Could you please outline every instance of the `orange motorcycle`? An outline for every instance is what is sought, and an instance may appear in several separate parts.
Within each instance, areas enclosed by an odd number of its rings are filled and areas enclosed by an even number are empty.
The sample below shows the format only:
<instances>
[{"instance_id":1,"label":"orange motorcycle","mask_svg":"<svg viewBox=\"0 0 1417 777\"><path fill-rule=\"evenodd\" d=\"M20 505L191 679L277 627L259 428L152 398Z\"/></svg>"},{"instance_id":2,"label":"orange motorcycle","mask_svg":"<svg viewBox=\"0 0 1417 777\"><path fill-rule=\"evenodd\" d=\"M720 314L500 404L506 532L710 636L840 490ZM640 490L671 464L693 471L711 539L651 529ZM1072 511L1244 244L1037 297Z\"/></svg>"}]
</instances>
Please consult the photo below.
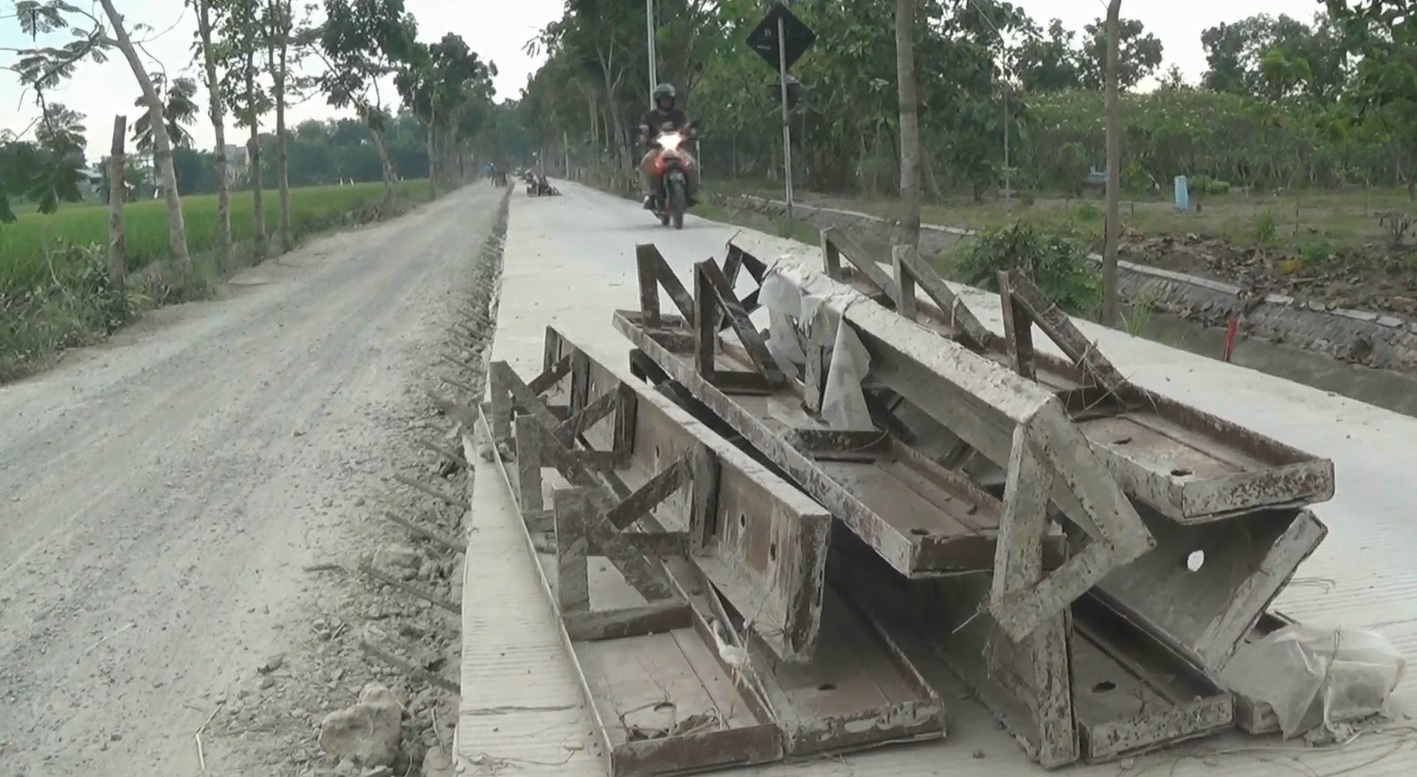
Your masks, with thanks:
<instances>
[{"instance_id":1,"label":"orange motorcycle","mask_svg":"<svg viewBox=\"0 0 1417 777\"><path fill-rule=\"evenodd\" d=\"M696 163L688 153L680 148L683 143L695 137L695 124L691 122L681 130L663 132L650 142L651 146L659 149L652 166L656 201L655 212L663 225L673 224L675 229L682 229L685 213L688 207L688 175Z\"/></svg>"}]
</instances>

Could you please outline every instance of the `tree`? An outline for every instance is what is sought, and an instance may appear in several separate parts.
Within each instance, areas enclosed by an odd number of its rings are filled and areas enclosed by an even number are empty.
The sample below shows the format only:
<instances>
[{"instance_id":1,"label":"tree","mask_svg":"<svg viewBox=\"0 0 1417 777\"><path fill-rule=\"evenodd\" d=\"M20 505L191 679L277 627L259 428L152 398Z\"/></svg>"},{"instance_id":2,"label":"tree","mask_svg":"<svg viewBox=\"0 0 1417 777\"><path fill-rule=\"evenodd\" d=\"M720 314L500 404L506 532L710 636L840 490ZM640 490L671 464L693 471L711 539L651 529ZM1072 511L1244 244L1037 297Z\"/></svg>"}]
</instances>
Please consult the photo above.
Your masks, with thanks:
<instances>
[{"instance_id":1,"label":"tree","mask_svg":"<svg viewBox=\"0 0 1417 777\"><path fill-rule=\"evenodd\" d=\"M412 16L405 12L403 0L325 0L326 19L320 35L320 46L329 69L321 81L331 105L338 108L353 107L370 132L384 163L385 196L384 205L386 211L392 206L394 191L394 168L389 158L386 137L387 115L378 86L379 80L395 72L397 65L412 61L415 56L416 24Z\"/></svg>"},{"instance_id":2,"label":"tree","mask_svg":"<svg viewBox=\"0 0 1417 777\"><path fill-rule=\"evenodd\" d=\"M1341 94L1349 77L1348 58L1340 35L1328 14L1317 14L1312 25L1285 15L1274 17L1262 13L1230 24L1221 24L1202 31L1202 44L1206 54L1208 69L1202 82L1205 87L1216 91L1261 96L1271 101L1301 95L1320 100L1334 100Z\"/></svg>"},{"instance_id":3,"label":"tree","mask_svg":"<svg viewBox=\"0 0 1417 777\"><path fill-rule=\"evenodd\" d=\"M1107 175L1106 206L1107 216L1102 275L1103 297L1101 321L1105 326L1116 327L1120 319L1118 281L1118 258L1121 230L1120 217L1121 141L1122 129L1119 94L1122 88L1123 70L1121 51L1125 28L1120 17L1121 0L1109 0L1106 19L1106 41Z\"/></svg>"},{"instance_id":4,"label":"tree","mask_svg":"<svg viewBox=\"0 0 1417 777\"><path fill-rule=\"evenodd\" d=\"M252 187L253 218L257 258L264 258L268 251L268 234L265 221L262 168L262 146L260 140L260 119L272 108L272 101L260 81L259 56L263 48L260 0L222 0L223 14L218 18L216 58L224 70L220 90L238 126L248 130L246 144L249 176Z\"/></svg>"},{"instance_id":5,"label":"tree","mask_svg":"<svg viewBox=\"0 0 1417 777\"><path fill-rule=\"evenodd\" d=\"M1121 89L1130 90L1159 69L1163 60L1163 47L1161 41L1150 33L1146 32L1142 23L1133 19L1120 19L1119 45L1120 67L1117 80ZM1089 89L1101 89L1105 86L1108 39L1105 20L1100 19L1084 27L1087 38L1080 60L1082 86Z\"/></svg>"},{"instance_id":6,"label":"tree","mask_svg":"<svg viewBox=\"0 0 1417 777\"><path fill-rule=\"evenodd\" d=\"M77 181L84 167L81 116L58 105L50 106L45 95L72 76L77 66L84 61L104 62L110 40L102 22L94 16L78 10L60 0L20 0L14 4L14 17L32 44L29 49L9 50L20 55L10 69L18 75L21 84L33 92L34 103L40 112L35 141L30 142L9 131L0 132L0 224L16 220L10 199L22 197L36 202L41 213L54 213L61 201L77 201L81 196ZM67 32L68 39L57 45L40 45L39 36ZM87 23L85 27L76 27L69 19L71 13Z\"/></svg>"},{"instance_id":7,"label":"tree","mask_svg":"<svg viewBox=\"0 0 1417 777\"><path fill-rule=\"evenodd\" d=\"M166 133L174 149L191 147L192 137L185 127L195 122L200 110L195 100L197 89L196 83L189 78L181 77L174 79L169 87L165 74L152 72L149 77L162 102L162 114L165 124ZM138 150L143 153L152 154L155 147L155 138L150 114L144 113L133 123L132 138ZM146 108L146 97L140 95L134 102L135 107Z\"/></svg>"},{"instance_id":8,"label":"tree","mask_svg":"<svg viewBox=\"0 0 1417 777\"><path fill-rule=\"evenodd\" d=\"M197 48L202 61L204 77L210 100L208 113L215 137L214 163L217 182L219 247L223 266L231 266L233 249L230 216L229 176L225 129L225 108L221 78L218 73L218 63L222 56L214 41L214 18L219 20L223 8L218 4L221 0L190 0L196 12L198 27Z\"/></svg>"},{"instance_id":9,"label":"tree","mask_svg":"<svg viewBox=\"0 0 1417 777\"><path fill-rule=\"evenodd\" d=\"M1161 78L1159 85L1161 89L1172 91L1177 91L1189 88L1189 86L1186 82L1184 74L1178 65L1173 62L1168 68Z\"/></svg>"},{"instance_id":10,"label":"tree","mask_svg":"<svg viewBox=\"0 0 1417 777\"><path fill-rule=\"evenodd\" d=\"M1411 169L1417 162L1417 32L1414 28L1411 3L1390 0L1329 0L1328 7L1338 29L1342 31L1345 50L1358 59L1352 105L1355 110L1345 112L1342 104L1334 112L1348 124L1365 124L1378 127L1403 148L1404 175L1410 196L1417 198L1417 177Z\"/></svg>"},{"instance_id":11,"label":"tree","mask_svg":"<svg viewBox=\"0 0 1417 777\"><path fill-rule=\"evenodd\" d=\"M164 120L164 104L138 55L136 48L123 24L123 17L118 12L112 0L99 0L113 30L116 45L127 60L143 92L154 141L154 160L162 180L166 204L170 248L177 266L184 270L191 270L192 263L187 245L185 225L172 159L172 145Z\"/></svg>"},{"instance_id":12,"label":"tree","mask_svg":"<svg viewBox=\"0 0 1417 777\"><path fill-rule=\"evenodd\" d=\"M920 182L920 167L921 147L918 86L914 55L915 0L896 0L896 44L901 162L902 240L912 251L918 248L921 223Z\"/></svg>"},{"instance_id":13,"label":"tree","mask_svg":"<svg viewBox=\"0 0 1417 777\"><path fill-rule=\"evenodd\" d=\"M479 133L491 116L493 67L481 61L460 36L449 32L436 44L414 46L407 61L402 63L395 78L395 84L404 102L423 122L427 130L427 142L430 165L430 185L435 193L440 180L452 178L448 169L465 139Z\"/></svg>"},{"instance_id":14,"label":"tree","mask_svg":"<svg viewBox=\"0 0 1417 777\"><path fill-rule=\"evenodd\" d=\"M1052 19L1046 32L1033 25L1029 26L1015 58L1014 68L1024 89L1031 92L1052 92L1079 88L1082 84L1082 67L1080 63L1080 52L1074 47L1075 33L1063 27L1061 20Z\"/></svg>"},{"instance_id":15,"label":"tree","mask_svg":"<svg viewBox=\"0 0 1417 777\"><path fill-rule=\"evenodd\" d=\"M275 113L276 145L276 176L279 206L279 223L278 230L282 251L293 249L291 226L288 135L286 131L286 113L289 96L299 84L292 82L291 68L301 60L314 39L314 32L309 26L308 16L297 19L292 0L260 0L265 4L259 11L261 39L264 45L267 69L270 73L272 88L270 94Z\"/></svg>"}]
</instances>

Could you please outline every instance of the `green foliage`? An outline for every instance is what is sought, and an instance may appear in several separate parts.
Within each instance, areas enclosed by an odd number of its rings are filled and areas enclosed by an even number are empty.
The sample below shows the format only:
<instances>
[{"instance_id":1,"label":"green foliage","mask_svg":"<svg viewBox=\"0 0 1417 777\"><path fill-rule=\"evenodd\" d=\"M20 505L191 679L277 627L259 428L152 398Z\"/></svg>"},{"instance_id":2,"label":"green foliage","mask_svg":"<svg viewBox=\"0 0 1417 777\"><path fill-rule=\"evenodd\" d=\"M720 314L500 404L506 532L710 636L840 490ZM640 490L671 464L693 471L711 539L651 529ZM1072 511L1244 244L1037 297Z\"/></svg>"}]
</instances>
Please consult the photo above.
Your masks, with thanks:
<instances>
[{"instance_id":1,"label":"green foliage","mask_svg":"<svg viewBox=\"0 0 1417 777\"><path fill-rule=\"evenodd\" d=\"M110 334L131 319L135 312L133 300L110 281L104 261L105 252L100 244L67 245L44 255L47 274L32 284L17 287L0 284L0 381L12 379L42 357L59 350L84 344L96 337Z\"/></svg>"},{"instance_id":2,"label":"green foliage","mask_svg":"<svg viewBox=\"0 0 1417 777\"><path fill-rule=\"evenodd\" d=\"M1213 180L1265 189L1384 184L1392 180L1396 145L1388 136L1363 126L1335 135L1321 121L1330 112L1303 102L1269 103L1237 95L1198 90L1161 90L1146 94L1123 95L1123 143L1127 164L1152 181L1167 182L1180 173L1201 181ZM1102 93L1078 90L1034 97L1031 106L1033 125L1031 142L1016 152L1019 167L1031 171L1041 186L1057 191L1068 190L1093 167L1100 169L1105 145L1105 116Z\"/></svg>"},{"instance_id":3,"label":"green foliage","mask_svg":"<svg viewBox=\"0 0 1417 777\"><path fill-rule=\"evenodd\" d=\"M1253 238L1257 244L1264 246L1270 246L1275 243L1278 232L1278 221L1275 213L1270 210L1264 210L1254 215L1252 224Z\"/></svg>"},{"instance_id":4,"label":"green foliage","mask_svg":"<svg viewBox=\"0 0 1417 777\"><path fill-rule=\"evenodd\" d=\"M184 77L175 78L169 85L164 74L155 72L149 76L163 103L163 117L169 140L173 148L190 147L192 138L186 128L197 120L200 110L196 102L197 85L194 80ZM133 104L139 110L133 121L131 135L137 150L141 153L152 153L154 146L154 137L146 100L140 95Z\"/></svg>"},{"instance_id":5,"label":"green foliage","mask_svg":"<svg viewBox=\"0 0 1417 777\"><path fill-rule=\"evenodd\" d=\"M108 209L95 206L74 206L63 208L53 215L23 214L15 224L0 229L0 289L15 295L42 286L51 275L51 251L65 252L72 246L107 245ZM293 189L291 193L292 224L297 237L337 224L349 214L379 202L383 190L376 184ZM165 204L159 200L146 200L125 207L126 244L130 269L136 271L169 255ZM216 249L219 240L215 196L183 196L182 205L188 232L188 243L193 253ZM254 240L252 202L248 197L233 197L230 206L234 241ZM404 182L405 196L422 197L426 193L426 182ZM278 204L269 199L265 204L269 224L276 217Z\"/></svg>"},{"instance_id":6,"label":"green foliage","mask_svg":"<svg viewBox=\"0 0 1417 777\"><path fill-rule=\"evenodd\" d=\"M377 93L377 80L393 73L399 63L413 61L417 55L416 22L405 10L403 0L324 0L326 19L320 33L320 46L330 68L320 82L330 104L336 107L354 107L370 121L383 110Z\"/></svg>"},{"instance_id":7,"label":"green foliage","mask_svg":"<svg viewBox=\"0 0 1417 777\"><path fill-rule=\"evenodd\" d=\"M1133 19L1121 18L1120 22L1121 32L1119 39L1120 56L1119 83L1122 89L1132 89L1145 78L1155 73L1162 63L1163 47L1159 39L1144 30L1142 23ZM1104 19L1099 19L1085 26L1087 43L1079 58L1080 79L1082 87L1097 90L1103 89L1105 79L1107 42Z\"/></svg>"},{"instance_id":8,"label":"green foliage","mask_svg":"<svg viewBox=\"0 0 1417 777\"><path fill-rule=\"evenodd\" d=\"M1022 267L1046 295L1070 315L1094 317L1100 308L1101 290L1096 267L1090 260L1087 242L1075 231L1061 227L1019 221L1007 226L981 231L958 254L946 271L958 282L993 291L998 291L998 273Z\"/></svg>"}]
</instances>

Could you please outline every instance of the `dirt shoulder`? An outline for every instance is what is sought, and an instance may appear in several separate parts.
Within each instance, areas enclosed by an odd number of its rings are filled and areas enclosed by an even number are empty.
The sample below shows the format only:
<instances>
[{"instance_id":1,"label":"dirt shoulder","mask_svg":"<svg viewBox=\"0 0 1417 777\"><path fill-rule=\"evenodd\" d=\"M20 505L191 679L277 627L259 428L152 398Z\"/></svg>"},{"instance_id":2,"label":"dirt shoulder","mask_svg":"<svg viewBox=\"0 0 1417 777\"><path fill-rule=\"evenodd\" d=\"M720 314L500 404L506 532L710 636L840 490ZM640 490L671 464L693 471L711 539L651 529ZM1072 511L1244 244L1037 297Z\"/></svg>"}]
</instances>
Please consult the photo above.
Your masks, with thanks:
<instances>
[{"instance_id":1,"label":"dirt shoulder","mask_svg":"<svg viewBox=\"0 0 1417 777\"><path fill-rule=\"evenodd\" d=\"M203 758L210 774L309 774L335 766L318 755L317 732L324 713L350 703L364 682L381 676L424 721L443 700L358 656L357 639L415 645L416 664L439 666L439 630L457 629L456 616L382 593L349 572L359 555L409 538L377 517L384 508L456 531L461 511L389 480L401 472L455 494L459 486L437 480L438 462L414 443L428 433L431 412L423 392L447 331L471 290L473 264L494 221L498 191L478 183L388 223L334 236L237 275L218 301L170 308L53 371L0 389L0 698L16 714L0 715L0 759L16 774L183 774L200 769L194 733L206 723ZM418 558L406 577L446 597L458 578L455 559L412 546Z\"/></svg>"}]
</instances>

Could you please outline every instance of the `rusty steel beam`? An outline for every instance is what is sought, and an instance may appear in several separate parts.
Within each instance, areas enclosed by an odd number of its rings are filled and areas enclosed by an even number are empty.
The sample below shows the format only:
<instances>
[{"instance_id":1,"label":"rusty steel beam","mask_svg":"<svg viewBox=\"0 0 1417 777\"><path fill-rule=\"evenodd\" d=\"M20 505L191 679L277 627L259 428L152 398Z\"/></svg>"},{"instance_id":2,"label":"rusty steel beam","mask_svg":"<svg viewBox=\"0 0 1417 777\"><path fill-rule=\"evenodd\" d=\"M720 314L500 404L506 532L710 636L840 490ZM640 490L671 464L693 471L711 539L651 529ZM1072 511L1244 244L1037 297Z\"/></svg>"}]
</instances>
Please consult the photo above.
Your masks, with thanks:
<instances>
[{"instance_id":1,"label":"rusty steel beam","mask_svg":"<svg viewBox=\"0 0 1417 777\"><path fill-rule=\"evenodd\" d=\"M657 556L686 552L735 605L752 614L753 626L781 659L795 664L809 660L817 644L830 518L819 506L646 385L626 379L588 356L554 329L547 328L547 365L570 363L562 381L550 385L535 399L544 406L563 400L569 416L555 427L547 427L544 414L534 412L516 419L517 480L522 508L541 512L542 465L554 466L562 477L578 487L596 488L597 507L604 513L604 542L628 543ZM609 558L647 599L664 592L642 565L623 550Z\"/></svg>"},{"instance_id":2,"label":"rusty steel beam","mask_svg":"<svg viewBox=\"0 0 1417 777\"><path fill-rule=\"evenodd\" d=\"M819 342L832 342L849 335L870 355L870 375L913 402L998 462L1009 463L1021 446L1040 463L1033 469L1051 486L1023 509L1007 503L1000 515L1000 530L1017 539L1013 548L1000 546L997 558L1040 567L1049 523L1042 509L1050 497L1062 505L1071 520L1088 534L1090 542L1053 572L1023 582L1007 574L991 605L1003 629L1020 639L1082 595L1106 573L1140 556L1153 542L1129 501L1099 462L1054 395L961 347L915 326L874 305L851 305L859 297L824 276L790 267L769 277L779 283L773 297L812 299L813 321L794 321L795 328ZM764 407L777 418L752 413L752 399L725 393L715 375L726 371L752 375L751 365L702 330L687 338L681 329L644 327L642 314L618 311L614 323L650 359L698 398L860 535L879 547L877 527L862 520L861 503L794 447L783 442L781 408L805 393L800 382ZM809 427L815 419L801 412L802 421L787 426ZM887 494L880 502L887 509L898 499ZM694 358L680 356L689 345L691 339ZM778 310L790 322L796 310ZM709 271L707 261L695 267L698 273ZM955 482L968 481L950 473ZM866 518L877 517L868 507Z\"/></svg>"},{"instance_id":3,"label":"rusty steel beam","mask_svg":"<svg viewBox=\"0 0 1417 777\"><path fill-rule=\"evenodd\" d=\"M1330 500L1335 492L1333 463L1130 383L1027 277L1015 270L1009 274L1004 305L1006 327L1027 338L1026 330L1036 325L1060 348L1066 359L1039 352L1031 354L1038 382L1059 394L1099 456L1130 495L1179 523L1206 523L1265 509L1308 506ZM937 274L917 256L907 256L905 266L894 256L892 261L927 298L913 300L913 320L989 359L1013 367L1017 340L989 332ZM823 254L828 271L837 266L836 278L882 305L896 310L900 284L873 255L836 234L823 236L837 258ZM735 237L734 247L743 254L759 250L751 237ZM852 267L839 267L843 253L853 259Z\"/></svg>"}]
</instances>

